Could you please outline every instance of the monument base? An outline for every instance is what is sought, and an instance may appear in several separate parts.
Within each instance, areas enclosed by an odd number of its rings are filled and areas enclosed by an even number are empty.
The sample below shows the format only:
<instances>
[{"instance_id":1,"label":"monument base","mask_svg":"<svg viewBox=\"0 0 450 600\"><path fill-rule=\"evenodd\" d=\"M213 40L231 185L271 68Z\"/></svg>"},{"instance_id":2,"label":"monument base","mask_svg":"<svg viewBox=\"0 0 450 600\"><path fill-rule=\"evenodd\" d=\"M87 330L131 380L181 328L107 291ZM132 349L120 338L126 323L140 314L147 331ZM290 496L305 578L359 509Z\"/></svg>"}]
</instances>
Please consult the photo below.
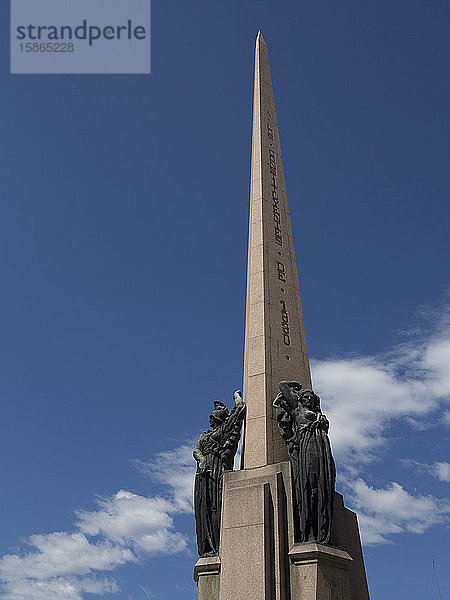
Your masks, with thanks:
<instances>
[{"instance_id":1,"label":"monument base","mask_svg":"<svg viewBox=\"0 0 450 600\"><path fill-rule=\"evenodd\" d=\"M221 562L219 556L209 557L199 558L194 568L194 579L198 587L198 600L219 600L219 594Z\"/></svg>"},{"instance_id":2,"label":"monument base","mask_svg":"<svg viewBox=\"0 0 450 600\"><path fill-rule=\"evenodd\" d=\"M356 514L344 506L341 494L335 493L333 514L332 545L328 546L314 543L295 544L293 523L291 465L288 461L262 467L224 473L224 480L220 549L219 556L198 559L194 569L194 578L198 585L198 600L301 600L369 600L368 590Z\"/></svg>"},{"instance_id":3,"label":"monument base","mask_svg":"<svg viewBox=\"0 0 450 600\"><path fill-rule=\"evenodd\" d=\"M335 492L334 496L333 517L331 542L333 546L346 551L352 557L352 562L349 571L351 594L351 600L369 600L369 594L362 550L359 531L357 516L354 512L344 506L343 498L341 494Z\"/></svg>"},{"instance_id":4,"label":"monument base","mask_svg":"<svg viewBox=\"0 0 450 600\"><path fill-rule=\"evenodd\" d=\"M336 548L315 543L304 543L293 547L289 553L291 565L291 597L296 600L347 600L351 598L349 570L353 560L347 552Z\"/></svg>"},{"instance_id":5,"label":"monument base","mask_svg":"<svg viewBox=\"0 0 450 600\"><path fill-rule=\"evenodd\" d=\"M289 600L289 532L293 530L293 512L287 508L291 505L291 478L290 465L288 461L262 467L225 473L224 478L220 554L222 565L219 600Z\"/></svg>"}]
</instances>

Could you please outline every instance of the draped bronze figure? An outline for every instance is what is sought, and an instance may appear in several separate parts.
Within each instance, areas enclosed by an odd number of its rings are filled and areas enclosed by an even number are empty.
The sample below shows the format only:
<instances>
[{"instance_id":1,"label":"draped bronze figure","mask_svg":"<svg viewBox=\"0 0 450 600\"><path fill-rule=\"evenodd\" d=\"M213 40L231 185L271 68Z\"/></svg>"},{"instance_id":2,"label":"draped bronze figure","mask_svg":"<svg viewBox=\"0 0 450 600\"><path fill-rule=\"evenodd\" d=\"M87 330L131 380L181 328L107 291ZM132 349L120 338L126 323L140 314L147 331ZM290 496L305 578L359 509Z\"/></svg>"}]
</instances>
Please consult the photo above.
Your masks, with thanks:
<instances>
[{"instance_id":1,"label":"draped bronze figure","mask_svg":"<svg viewBox=\"0 0 450 600\"><path fill-rule=\"evenodd\" d=\"M233 470L233 464L238 445L241 428L245 413L245 405L242 399L240 391L236 391L233 396L235 404L230 414L226 405L218 401L214 402L215 407L210 416L210 424L212 429L206 431L200 435L198 442L193 452L194 457L197 462L197 471L195 479L194 496L194 502L198 551L199 557L218 555L222 496L222 480L224 471Z\"/></svg>"},{"instance_id":2,"label":"draped bronze figure","mask_svg":"<svg viewBox=\"0 0 450 600\"><path fill-rule=\"evenodd\" d=\"M328 436L329 422L320 410L320 398L310 389L301 389L301 384L293 381L284 381L279 383L280 392L273 403L276 408L277 421L288 451L292 468L294 503L295 543L314 541L324 544L330 543L333 501L335 481L335 467Z\"/></svg>"}]
</instances>

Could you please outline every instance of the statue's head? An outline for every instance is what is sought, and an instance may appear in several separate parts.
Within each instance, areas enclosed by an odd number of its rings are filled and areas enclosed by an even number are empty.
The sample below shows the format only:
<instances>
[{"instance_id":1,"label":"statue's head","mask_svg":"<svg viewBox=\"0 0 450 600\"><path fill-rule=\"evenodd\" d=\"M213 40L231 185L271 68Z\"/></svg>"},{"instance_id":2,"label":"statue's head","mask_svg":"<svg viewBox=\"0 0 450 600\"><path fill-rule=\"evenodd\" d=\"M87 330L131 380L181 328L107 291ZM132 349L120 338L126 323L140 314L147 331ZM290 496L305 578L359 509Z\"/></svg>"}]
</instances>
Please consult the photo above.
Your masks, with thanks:
<instances>
[{"instance_id":1,"label":"statue's head","mask_svg":"<svg viewBox=\"0 0 450 600\"><path fill-rule=\"evenodd\" d=\"M292 391L298 395L296 396L300 396L302 388L302 386L300 383L294 382L293 382L291 386Z\"/></svg>"},{"instance_id":2,"label":"statue's head","mask_svg":"<svg viewBox=\"0 0 450 600\"><path fill-rule=\"evenodd\" d=\"M223 403L219 401L215 401L214 404L215 408L210 415L209 421L212 428L215 428L221 425L225 421L229 414L227 406Z\"/></svg>"},{"instance_id":3,"label":"statue's head","mask_svg":"<svg viewBox=\"0 0 450 600\"><path fill-rule=\"evenodd\" d=\"M297 392L299 396L300 403L308 409L313 411L317 411L320 407L320 400L319 396L309 389L304 389L299 392Z\"/></svg>"}]
</instances>

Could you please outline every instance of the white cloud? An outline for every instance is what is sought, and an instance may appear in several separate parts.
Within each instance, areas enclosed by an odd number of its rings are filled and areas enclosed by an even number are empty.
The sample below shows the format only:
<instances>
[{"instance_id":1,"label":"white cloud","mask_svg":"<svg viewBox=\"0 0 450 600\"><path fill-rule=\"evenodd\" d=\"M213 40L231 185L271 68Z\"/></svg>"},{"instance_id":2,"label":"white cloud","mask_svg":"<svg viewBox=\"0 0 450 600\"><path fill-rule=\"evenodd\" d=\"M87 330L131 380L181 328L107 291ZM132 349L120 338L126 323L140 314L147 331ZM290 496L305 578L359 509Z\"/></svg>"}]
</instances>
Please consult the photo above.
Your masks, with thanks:
<instances>
[{"instance_id":1,"label":"white cloud","mask_svg":"<svg viewBox=\"0 0 450 600\"><path fill-rule=\"evenodd\" d=\"M72 575L85 575L90 573L94 570L110 570L133 559L133 555L130 550L125 547L115 545L108 541L92 543L80 532L70 534L61 532L44 535L33 535L28 540L28 544L35 549L22 556L16 555L5 555L0 560L0 575L2 580L13 581L25 577L35 579L46 579L54 577Z\"/></svg>"},{"instance_id":2,"label":"white cloud","mask_svg":"<svg viewBox=\"0 0 450 600\"><path fill-rule=\"evenodd\" d=\"M99 577L100 572L109 572L122 565L136 562L140 558L160 554L170 554L186 550L186 537L174 530L173 515L192 509L192 480L194 465L192 458L188 467L186 445L172 451L160 453L152 463L139 463L160 482L169 485L168 497L146 497L121 489L111 497L97 499L98 511L78 510L75 532L60 532L31 536L27 541L30 550L17 554L8 554L0 558L0 578L2 582L2 599L7 600L83 600L85 593L100 595L120 591L115 581Z\"/></svg>"},{"instance_id":3,"label":"white cloud","mask_svg":"<svg viewBox=\"0 0 450 600\"><path fill-rule=\"evenodd\" d=\"M446 482L450 482L450 463L446 462L435 462L433 465L433 472L441 481Z\"/></svg>"},{"instance_id":4,"label":"white cloud","mask_svg":"<svg viewBox=\"0 0 450 600\"><path fill-rule=\"evenodd\" d=\"M83 532L91 536L101 535L116 545L126 544L138 552L144 552L149 554L160 553L172 553L185 548L186 544L184 537L171 531L174 526L173 519L170 514L175 510L173 502L160 498L146 498L120 489L112 498L98 500L100 511L77 511L78 521L76 526Z\"/></svg>"},{"instance_id":5,"label":"white cloud","mask_svg":"<svg viewBox=\"0 0 450 600\"><path fill-rule=\"evenodd\" d=\"M146 588L143 586L141 585L139 586L141 590L145 596L146 599L149 600L152 596L151 591Z\"/></svg>"},{"instance_id":6,"label":"white cloud","mask_svg":"<svg viewBox=\"0 0 450 600\"><path fill-rule=\"evenodd\" d=\"M323 407L331 423L330 435L336 457L341 461L347 461L351 456L353 465L355 457L362 462L367 462L373 455L373 451L386 442L388 425L393 419L410 415L421 415L433 409L436 405L435 399L424 403L422 399L426 392L426 383L397 377L394 368L381 360L366 357L344 360L331 360L313 361L313 373L317 391L323 398Z\"/></svg>"},{"instance_id":7,"label":"white cloud","mask_svg":"<svg viewBox=\"0 0 450 600\"><path fill-rule=\"evenodd\" d=\"M450 398L450 334L449 321L446 315L437 322L438 333L400 345L384 355L312 361L312 368L316 390L323 399L323 409L330 421L330 435L340 478L360 515L361 530L366 543L380 543L388 541L390 535L407 531L421 533L434 524L442 521L449 506L434 497L410 494L397 482L384 489L376 490L367 486L360 478L361 471L370 461L380 457L380 451L391 442L390 428L397 419L417 430L424 430L450 421L450 411L446 411ZM450 480L450 465L446 463L435 463L426 469L442 481ZM395 512L394 502L403 502ZM401 512L407 502L409 511ZM411 458L408 463L422 464Z\"/></svg>"},{"instance_id":8,"label":"white cloud","mask_svg":"<svg viewBox=\"0 0 450 600\"><path fill-rule=\"evenodd\" d=\"M417 429L424 429L435 423L427 417L437 409L444 409L450 400L450 332L446 327L436 336L410 344L402 344L384 356L351 358L342 360L312 360L314 381L319 395L323 396L323 406L331 422L330 435L336 456L340 461L349 462L360 461L364 463L373 458L373 452L386 443L390 424L397 419L407 420Z\"/></svg>"},{"instance_id":9,"label":"white cloud","mask_svg":"<svg viewBox=\"0 0 450 600\"><path fill-rule=\"evenodd\" d=\"M146 462L139 460L134 460L133 465L143 474L163 484L170 486L172 493L172 498L175 505L181 512L189 512L192 510L193 496L193 478L195 467L195 462L193 458L193 452L194 442L190 443L186 443L172 450L160 452L154 460Z\"/></svg>"},{"instance_id":10,"label":"white cloud","mask_svg":"<svg viewBox=\"0 0 450 600\"><path fill-rule=\"evenodd\" d=\"M450 340L444 338L445 333L440 337L432 339L425 349L423 357L423 367L428 370L427 382L433 395L437 397L448 397L450 392Z\"/></svg>"},{"instance_id":11,"label":"white cloud","mask_svg":"<svg viewBox=\"0 0 450 600\"><path fill-rule=\"evenodd\" d=\"M400 462L406 466L411 467L417 470L418 472L436 477L443 482L450 482L450 463L446 462L440 462L436 461L432 464L423 463L412 459L401 459Z\"/></svg>"},{"instance_id":12,"label":"white cloud","mask_svg":"<svg viewBox=\"0 0 450 600\"><path fill-rule=\"evenodd\" d=\"M409 493L399 484L395 482L390 483L386 488L376 489L369 486L361 478L352 482L352 500L358 512L358 517L363 538L367 544L378 544L388 542L391 535L408 532L413 533L422 533L432 525L441 524L450 521L450 504L447 500L438 499L430 495L413 495Z\"/></svg>"},{"instance_id":13,"label":"white cloud","mask_svg":"<svg viewBox=\"0 0 450 600\"><path fill-rule=\"evenodd\" d=\"M82 600L82 593L88 593L100 595L107 593L115 593L119 591L117 585L113 582L107 580L93 579L82 579L72 580L68 578L54 578L45 580L37 580L23 579L16 581L12 584L8 582L2 597L11 600L21 600L25 599L32 600Z\"/></svg>"}]
</instances>

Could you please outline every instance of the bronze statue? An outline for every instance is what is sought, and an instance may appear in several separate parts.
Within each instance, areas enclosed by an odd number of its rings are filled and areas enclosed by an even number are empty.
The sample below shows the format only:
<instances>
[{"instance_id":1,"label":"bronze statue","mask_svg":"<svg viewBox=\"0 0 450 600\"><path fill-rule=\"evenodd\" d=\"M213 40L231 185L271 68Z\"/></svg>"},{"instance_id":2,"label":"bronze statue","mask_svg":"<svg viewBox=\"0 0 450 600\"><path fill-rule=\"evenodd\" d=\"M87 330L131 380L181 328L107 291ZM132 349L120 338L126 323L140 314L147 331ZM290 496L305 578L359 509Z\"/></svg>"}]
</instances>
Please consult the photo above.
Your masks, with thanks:
<instances>
[{"instance_id":1,"label":"bronze statue","mask_svg":"<svg viewBox=\"0 0 450 600\"><path fill-rule=\"evenodd\" d=\"M206 431L200 435L198 442L192 454L197 462L197 471L195 479L194 498L198 551L199 557L218 555L222 494L223 471L233 470L233 464L238 445L241 427L244 417L246 408L240 391L236 391L233 396L235 404L230 414L226 405L218 401L214 402L215 407L210 416L209 421L212 429Z\"/></svg>"},{"instance_id":2,"label":"bronze statue","mask_svg":"<svg viewBox=\"0 0 450 600\"><path fill-rule=\"evenodd\" d=\"M320 398L311 390L302 388L300 383L292 381L284 381L279 383L280 392L273 403L276 408L277 421L283 438L286 444L292 467L294 506L294 515L295 543L313 541L324 544L330 543L333 501L335 481L335 467L328 436L329 422L320 410Z\"/></svg>"}]
</instances>

